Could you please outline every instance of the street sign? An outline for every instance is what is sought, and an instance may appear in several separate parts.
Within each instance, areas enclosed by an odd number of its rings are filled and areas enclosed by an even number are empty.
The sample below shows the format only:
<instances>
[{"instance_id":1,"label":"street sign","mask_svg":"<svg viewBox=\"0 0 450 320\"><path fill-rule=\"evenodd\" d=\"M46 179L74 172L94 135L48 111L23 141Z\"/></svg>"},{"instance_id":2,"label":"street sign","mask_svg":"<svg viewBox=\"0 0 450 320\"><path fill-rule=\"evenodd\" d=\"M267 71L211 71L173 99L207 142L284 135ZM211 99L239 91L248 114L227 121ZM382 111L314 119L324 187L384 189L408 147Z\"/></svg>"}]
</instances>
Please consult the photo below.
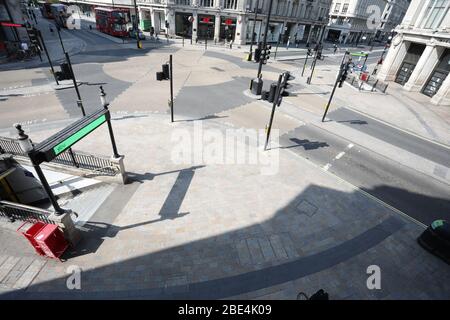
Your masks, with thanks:
<instances>
[{"instance_id":1,"label":"street sign","mask_svg":"<svg viewBox=\"0 0 450 320\"><path fill-rule=\"evenodd\" d=\"M357 52L353 53L350 53L351 56L360 57L366 57L370 54L362 52L361 52Z\"/></svg>"},{"instance_id":2,"label":"street sign","mask_svg":"<svg viewBox=\"0 0 450 320\"><path fill-rule=\"evenodd\" d=\"M110 114L108 109L101 109L93 113L80 119L42 142L35 147L34 151L30 154L30 158L37 164L44 162L49 162L62 153L106 122L110 120Z\"/></svg>"},{"instance_id":3,"label":"street sign","mask_svg":"<svg viewBox=\"0 0 450 320\"><path fill-rule=\"evenodd\" d=\"M103 115L98 118L84 127L67 138L54 147L53 146L53 151L56 156L63 152L80 140L95 129L105 122L106 122L106 117L107 116Z\"/></svg>"}]
</instances>

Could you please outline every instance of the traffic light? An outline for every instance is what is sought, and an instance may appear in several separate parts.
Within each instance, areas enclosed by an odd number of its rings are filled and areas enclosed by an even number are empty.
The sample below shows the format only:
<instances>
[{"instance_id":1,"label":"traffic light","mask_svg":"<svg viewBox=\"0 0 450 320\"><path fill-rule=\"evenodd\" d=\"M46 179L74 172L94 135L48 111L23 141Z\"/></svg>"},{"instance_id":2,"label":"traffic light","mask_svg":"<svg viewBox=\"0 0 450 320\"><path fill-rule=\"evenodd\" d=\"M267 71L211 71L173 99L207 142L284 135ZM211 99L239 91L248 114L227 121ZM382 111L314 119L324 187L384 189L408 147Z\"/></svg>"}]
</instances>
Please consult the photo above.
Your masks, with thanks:
<instances>
[{"instance_id":1,"label":"traffic light","mask_svg":"<svg viewBox=\"0 0 450 320\"><path fill-rule=\"evenodd\" d=\"M40 50L40 44L38 36L38 34L37 30L33 28L34 29L29 29L27 30L29 35L31 46L35 46L39 48Z\"/></svg>"},{"instance_id":2,"label":"traffic light","mask_svg":"<svg viewBox=\"0 0 450 320\"><path fill-rule=\"evenodd\" d=\"M350 63L348 62L343 66L343 70L341 71L341 75L339 81L339 88L342 88L343 86L343 84L347 78L348 74L349 66L350 68Z\"/></svg>"},{"instance_id":3,"label":"traffic light","mask_svg":"<svg viewBox=\"0 0 450 320\"><path fill-rule=\"evenodd\" d=\"M259 48L256 48L254 54L254 58L255 62L259 63L258 62L260 61L261 57L261 51L263 51Z\"/></svg>"},{"instance_id":4,"label":"traffic light","mask_svg":"<svg viewBox=\"0 0 450 320\"><path fill-rule=\"evenodd\" d=\"M262 51L260 60L261 59L263 62L263 64L266 64L268 60L269 58L270 60L270 55L271 45L266 45L266 46Z\"/></svg>"}]
</instances>

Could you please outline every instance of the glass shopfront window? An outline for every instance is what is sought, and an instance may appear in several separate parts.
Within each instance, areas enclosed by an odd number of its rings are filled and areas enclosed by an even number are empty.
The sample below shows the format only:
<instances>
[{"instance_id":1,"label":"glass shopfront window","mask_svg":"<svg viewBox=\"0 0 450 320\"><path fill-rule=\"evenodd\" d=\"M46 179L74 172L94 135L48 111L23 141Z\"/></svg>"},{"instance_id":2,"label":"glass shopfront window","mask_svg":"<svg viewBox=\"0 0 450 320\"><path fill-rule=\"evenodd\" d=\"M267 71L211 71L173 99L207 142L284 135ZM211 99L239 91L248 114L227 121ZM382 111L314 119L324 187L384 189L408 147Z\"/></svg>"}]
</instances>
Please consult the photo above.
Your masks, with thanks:
<instances>
[{"instance_id":1,"label":"glass shopfront window","mask_svg":"<svg viewBox=\"0 0 450 320\"><path fill-rule=\"evenodd\" d=\"M214 39L215 21L215 16L211 15L198 15L198 29L197 33L199 39Z\"/></svg>"}]
</instances>

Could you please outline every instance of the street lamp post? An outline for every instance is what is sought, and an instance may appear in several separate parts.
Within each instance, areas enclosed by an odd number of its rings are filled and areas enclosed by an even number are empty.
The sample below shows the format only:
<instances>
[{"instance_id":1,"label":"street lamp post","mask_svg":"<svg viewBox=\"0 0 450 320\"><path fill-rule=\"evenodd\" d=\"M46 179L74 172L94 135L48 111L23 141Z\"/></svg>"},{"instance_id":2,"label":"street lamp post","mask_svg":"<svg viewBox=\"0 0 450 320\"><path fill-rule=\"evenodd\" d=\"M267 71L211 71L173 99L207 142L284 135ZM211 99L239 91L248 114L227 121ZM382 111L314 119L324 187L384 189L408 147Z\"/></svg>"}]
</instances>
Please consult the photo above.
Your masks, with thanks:
<instances>
[{"instance_id":1,"label":"street lamp post","mask_svg":"<svg viewBox=\"0 0 450 320\"><path fill-rule=\"evenodd\" d=\"M13 126L17 129L18 133L17 139L20 147L22 151L28 155L37 174L39 179L40 180L45 191L55 211L55 215L63 215L66 211L60 207L52 190L46 179L46 178L41 169L39 165L34 161L34 157L30 156L35 150L33 145L29 138L29 136L25 134L24 130L22 128L21 124L16 124Z\"/></svg>"}]
</instances>

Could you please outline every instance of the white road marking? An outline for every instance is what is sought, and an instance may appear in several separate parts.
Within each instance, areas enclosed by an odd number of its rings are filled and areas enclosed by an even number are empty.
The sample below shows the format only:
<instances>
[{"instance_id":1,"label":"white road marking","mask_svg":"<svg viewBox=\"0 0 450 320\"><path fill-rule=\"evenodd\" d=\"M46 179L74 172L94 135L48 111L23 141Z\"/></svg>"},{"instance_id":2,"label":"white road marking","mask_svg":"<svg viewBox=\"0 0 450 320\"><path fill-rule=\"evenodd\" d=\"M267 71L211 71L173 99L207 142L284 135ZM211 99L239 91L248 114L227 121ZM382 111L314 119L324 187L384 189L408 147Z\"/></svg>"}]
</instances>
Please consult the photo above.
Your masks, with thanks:
<instances>
[{"instance_id":1,"label":"white road marking","mask_svg":"<svg viewBox=\"0 0 450 320\"><path fill-rule=\"evenodd\" d=\"M338 154L335 158L337 160L341 159L345 154L345 152L342 152Z\"/></svg>"}]
</instances>

